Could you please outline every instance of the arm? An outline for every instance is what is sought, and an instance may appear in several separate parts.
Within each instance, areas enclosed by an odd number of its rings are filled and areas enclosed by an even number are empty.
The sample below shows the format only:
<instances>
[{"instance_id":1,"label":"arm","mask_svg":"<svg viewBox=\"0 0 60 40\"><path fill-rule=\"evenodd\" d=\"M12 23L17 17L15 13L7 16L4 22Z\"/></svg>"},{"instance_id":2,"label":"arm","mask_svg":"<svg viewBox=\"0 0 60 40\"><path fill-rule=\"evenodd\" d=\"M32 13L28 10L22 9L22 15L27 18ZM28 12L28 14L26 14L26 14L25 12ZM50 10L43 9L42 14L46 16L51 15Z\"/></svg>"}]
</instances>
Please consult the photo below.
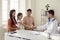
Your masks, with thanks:
<instances>
[{"instance_id":1,"label":"arm","mask_svg":"<svg viewBox=\"0 0 60 40\"><path fill-rule=\"evenodd\" d=\"M36 29L34 18L32 16L33 21L32 19L33 23L31 24L33 25L32 29Z\"/></svg>"},{"instance_id":2,"label":"arm","mask_svg":"<svg viewBox=\"0 0 60 40\"><path fill-rule=\"evenodd\" d=\"M20 24L24 26L25 27L30 27L27 25L23 22L17 22Z\"/></svg>"},{"instance_id":3,"label":"arm","mask_svg":"<svg viewBox=\"0 0 60 40\"><path fill-rule=\"evenodd\" d=\"M35 26L34 18L32 18L33 20L33 26Z\"/></svg>"},{"instance_id":4,"label":"arm","mask_svg":"<svg viewBox=\"0 0 60 40\"><path fill-rule=\"evenodd\" d=\"M24 27L28 29L30 28L30 26L26 24L26 17L24 17L23 22Z\"/></svg>"},{"instance_id":5,"label":"arm","mask_svg":"<svg viewBox=\"0 0 60 40\"><path fill-rule=\"evenodd\" d=\"M45 23L47 24L37 26L37 30L42 31L40 32L44 32L46 30L48 23Z\"/></svg>"},{"instance_id":6,"label":"arm","mask_svg":"<svg viewBox=\"0 0 60 40\"><path fill-rule=\"evenodd\" d=\"M10 19L8 21L8 31L13 30L17 30L19 28L13 28L11 24L12 23Z\"/></svg>"},{"instance_id":7,"label":"arm","mask_svg":"<svg viewBox=\"0 0 60 40\"><path fill-rule=\"evenodd\" d=\"M55 21L51 23L45 32L51 33L55 33L57 29L58 25L56 21Z\"/></svg>"}]
</instances>

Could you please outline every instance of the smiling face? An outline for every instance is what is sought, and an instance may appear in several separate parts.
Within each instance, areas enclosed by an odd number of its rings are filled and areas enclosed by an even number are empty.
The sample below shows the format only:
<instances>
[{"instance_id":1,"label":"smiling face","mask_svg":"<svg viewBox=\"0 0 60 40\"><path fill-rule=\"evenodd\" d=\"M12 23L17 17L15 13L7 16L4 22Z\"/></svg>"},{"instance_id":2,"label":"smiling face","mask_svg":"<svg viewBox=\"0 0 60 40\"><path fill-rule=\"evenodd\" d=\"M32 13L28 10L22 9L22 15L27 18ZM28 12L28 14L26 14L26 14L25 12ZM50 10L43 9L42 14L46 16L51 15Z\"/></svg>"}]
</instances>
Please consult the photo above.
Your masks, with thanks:
<instances>
[{"instance_id":1,"label":"smiling face","mask_svg":"<svg viewBox=\"0 0 60 40\"><path fill-rule=\"evenodd\" d=\"M12 17L15 17L16 12L13 12L12 15Z\"/></svg>"},{"instance_id":2,"label":"smiling face","mask_svg":"<svg viewBox=\"0 0 60 40\"><path fill-rule=\"evenodd\" d=\"M29 8L27 11L27 16L31 16L32 12L31 8L30 10Z\"/></svg>"},{"instance_id":3,"label":"smiling face","mask_svg":"<svg viewBox=\"0 0 60 40\"><path fill-rule=\"evenodd\" d=\"M48 18L51 18L52 16L53 15L48 12Z\"/></svg>"},{"instance_id":4,"label":"smiling face","mask_svg":"<svg viewBox=\"0 0 60 40\"><path fill-rule=\"evenodd\" d=\"M22 19L23 15L21 15L17 17L20 19Z\"/></svg>"},{"instance_id":5,"label":"smiling face","mask_svg":"<svg viewBox=\"0 0 60 40\"><path fill-rule=\"evenodd\" d=\"M22 13L18 13L17 17L20 21L22 19L23 15Z\"/></svg>"},{"instance_id":6,"label":"smiling face","mask_svg":"<svg viewBox=\"0 0 60 40\"><path fill-rule=\"evenodd\" d=\"M48 18L54 18L54 14L53 16L51 13L48 13Z\"/></svg>"},{"instance_id":7,"label":"smiling face","mask_svg":"<svg viewBox=\"0 0 60 40\"><path fill-rule=\"evenodd\" d=\"M28 11L27 14L27 16L31 16L32 12L31 14L31 11Z\"/></svg>"},{"instance_id":8,"label":"smiling face","mask_svg":"<svg viewBox=\"0 0 60 40\"><path fill-rule=\"evenodd\" d=\"M49 10L48 13L48 18L53 18L54 16L54 10Z\"/></svg>"}]
</instances>

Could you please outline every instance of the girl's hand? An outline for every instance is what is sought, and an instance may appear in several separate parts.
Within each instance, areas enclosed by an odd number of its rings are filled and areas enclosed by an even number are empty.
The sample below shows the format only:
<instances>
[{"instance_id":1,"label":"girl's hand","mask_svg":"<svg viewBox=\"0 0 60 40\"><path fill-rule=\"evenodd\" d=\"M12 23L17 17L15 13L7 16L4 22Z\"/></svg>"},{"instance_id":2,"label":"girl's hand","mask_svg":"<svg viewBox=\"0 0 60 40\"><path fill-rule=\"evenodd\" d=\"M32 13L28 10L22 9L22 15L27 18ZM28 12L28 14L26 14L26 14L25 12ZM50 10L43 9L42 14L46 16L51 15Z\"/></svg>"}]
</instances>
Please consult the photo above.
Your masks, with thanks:
<instances>
[{"instance_id":1,"label":"girl's hand","mask_svg":"<svg viewBox=\"0 0 60 40\"><path fill-rule=\"evenodd\" d=\"M33 29L36 29L36 26L33 26Z\"/></svg>"},{"instance_id":2,"label":"girl's hand","mask_svg":"<svg viewBox=\"0 0 60 40\"><path fill-rule=\"evenodd\" d=\"M33 25L31 29L36 29L35 25L34 27Z\"/></svg>"},{"instance_id":3,"label":"girl's hand","mask_svg":"<svg viewBox=\"0 0 60 40\"><path fill-rule=\"evenodd\" d=\"M20 28L16 28L16 30L20 30Z\"/></svg>"},{"instance_id":4,"label":"girl's hand","mask_svg":"<svg viewBox=\"0 0 60 40\"><path fill-rule=\"evenodd\" d=\"M23 22L20 22L21 25L23 25Z\"/></svg>"}]
</instances>

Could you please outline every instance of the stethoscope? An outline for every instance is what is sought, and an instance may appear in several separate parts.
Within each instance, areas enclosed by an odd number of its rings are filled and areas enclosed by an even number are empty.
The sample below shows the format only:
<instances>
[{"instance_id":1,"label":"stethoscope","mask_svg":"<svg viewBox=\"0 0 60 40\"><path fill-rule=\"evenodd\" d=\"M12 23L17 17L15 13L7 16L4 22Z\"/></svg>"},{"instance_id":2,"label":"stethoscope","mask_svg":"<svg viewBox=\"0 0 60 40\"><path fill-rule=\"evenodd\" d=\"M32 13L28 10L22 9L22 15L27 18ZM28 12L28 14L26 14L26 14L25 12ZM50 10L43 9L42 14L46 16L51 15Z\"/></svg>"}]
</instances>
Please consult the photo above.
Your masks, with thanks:
<instances>
[{"instance_id":1,"label":"stethoscope","mask_svg":"<svg viewBox=\"0 0 60 40\"><path fill-rule=\"evenodd\" d=\"M51 22L55 21L56 18L55 17L52 21L50 20L52 19L48 18L48 26L50 23Z\"/></svg>"}]
</instances>

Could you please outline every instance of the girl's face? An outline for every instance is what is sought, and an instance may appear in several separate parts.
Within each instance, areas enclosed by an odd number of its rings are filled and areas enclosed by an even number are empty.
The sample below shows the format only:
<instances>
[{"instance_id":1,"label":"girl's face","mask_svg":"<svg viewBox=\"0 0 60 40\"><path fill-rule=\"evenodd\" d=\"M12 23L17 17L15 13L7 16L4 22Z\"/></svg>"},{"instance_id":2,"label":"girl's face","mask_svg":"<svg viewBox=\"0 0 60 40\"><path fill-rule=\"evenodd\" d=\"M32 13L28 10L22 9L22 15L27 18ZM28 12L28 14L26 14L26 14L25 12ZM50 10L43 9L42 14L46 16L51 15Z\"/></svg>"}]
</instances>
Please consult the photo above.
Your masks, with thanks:
<instances>
[{"instance_id":1,"label":"girl's face","mask_svg":"<svg viewBox=\"0 0 60 40\"><path fill-rule=\"evenodd\" d=\"M15 14L17 13L13 12L12 17L15 17Z\"/></svg>"},{"instance_id":2,"label":"girl's face","mask_svg":"<svg viewBox=\"0 0 60 40\"><path fill-rule=\"evenodd\" d=\"M21 15L20 14L19 19L22 19L23 15Z\"/></svg>"}]
</instances>

